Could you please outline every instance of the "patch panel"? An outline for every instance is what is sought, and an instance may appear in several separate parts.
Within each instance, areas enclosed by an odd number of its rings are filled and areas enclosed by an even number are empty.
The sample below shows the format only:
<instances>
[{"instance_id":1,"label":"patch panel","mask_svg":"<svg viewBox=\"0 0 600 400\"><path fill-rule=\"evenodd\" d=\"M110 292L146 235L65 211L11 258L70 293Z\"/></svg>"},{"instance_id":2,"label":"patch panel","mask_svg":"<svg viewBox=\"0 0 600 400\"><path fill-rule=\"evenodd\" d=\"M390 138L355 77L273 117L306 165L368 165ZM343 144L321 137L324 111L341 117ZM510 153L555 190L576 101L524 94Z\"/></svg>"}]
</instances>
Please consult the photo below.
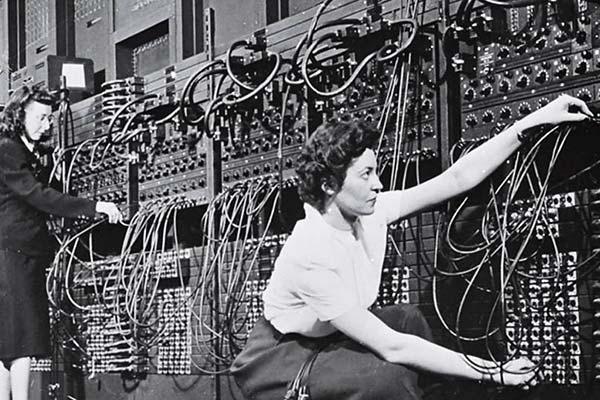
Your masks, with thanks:
<instances>
[{"instance_id":1,"label":"patch panel","mask_svg":"<svg viewBox=\"0 0 600 400\"><path fill-rule=\"evenodd\" d=\"M554 254L544 254L518 266L518 271L525 275L521 278L516 277L516 282L506 286L504 307L506 312L505 334L508 342L507 347L509 353L528 357L535 363L540 363L540 370L546 381L561 384L577 384L581 382L582 347L578 333L581 322L578 285L576 271L578 256L577 252ZM561 196L556 196L549 201L558 200ZM570 195L563 195L562 199L569 199ZM514 284L519 284L520 290L516 290Z\"/></svg>"},{"instance_id":2,"label":"patch panel","mask_svg":"<svg viewBox=\"0 0 600 400\"><path fill-rule=\"evenodd\" d=\"M410 269L407 265L403 267L399 266L390 267L387 266L383 268L379 293L376 303L379 306L383 306L402 303L409 303L410 299L408 295L410 288ZM387 262L386 265L390 265Z\"/></svg>"},{"instance_id":3,"label":"patch panel","mask_svg":"<svg viewBox=\"0 0 600 400\"><path fill-rule=\"evenodd\" d=\"M161 339L158 345L157 366L157 373L171 375L187 375L191 374L192 341L191 330L191 308L190 304L191 290L188 286L187 288L181 288L163 289L159 291L157 310L160 316L158 329L161 333Z\"/></svg>"},{"instance_id":4,"label":"patch panel","mask_svg":"<svg viewBox=\"0 0 600 400\"><path fill-rule=\"evenodd\" d=\"M52 371L52 368L53 364L51 359L49 358L43 358L31 357L30 371L35 372L48 372Z\"/></svg>"},{"instance_id":5,"label":"patch panel","mask_svg":"<svg viewBox=\"0 0 600 400\"><path fill-rule=\"evenodd\" d=\"M87 371L93 375L99 373L131 371L137 371L139 367L145 364L144 358L139 356L137 346L132 336L132 327L125 321L120 319L118 315L114 315L103 305L98 304L89 306L82 319L86 321L86 328L83 335L86 339L86 350L89 357L87 364Z\"/></svg>"},{"instance_id":6,"label":"patch panel","mask_svg":"<svg viewBox=\"0 0 600 400\"><path fill-rule=\"evenodd\" d=\"M203 148L195 147L190 151L182 134L168 138L156 146L158 150L156 155L139 166L139 199L142 204L148 201L180 195L187 194L196 199L200 199L207 195L207 173L206 154Z\"/></svg>"},{"instance_id":7,"label":"patch panel","mask_svg":"<svg viewBox=\"0 0 600 400\"><path fill-rule=\"evenodd\" d=\"M264 305L262 298L263 293L268 283L269 279L254 279L246 281L243 300L245 304L245 326L247 335L249 335L257 321L263 315Z\"/></svg>"}]
</instances>

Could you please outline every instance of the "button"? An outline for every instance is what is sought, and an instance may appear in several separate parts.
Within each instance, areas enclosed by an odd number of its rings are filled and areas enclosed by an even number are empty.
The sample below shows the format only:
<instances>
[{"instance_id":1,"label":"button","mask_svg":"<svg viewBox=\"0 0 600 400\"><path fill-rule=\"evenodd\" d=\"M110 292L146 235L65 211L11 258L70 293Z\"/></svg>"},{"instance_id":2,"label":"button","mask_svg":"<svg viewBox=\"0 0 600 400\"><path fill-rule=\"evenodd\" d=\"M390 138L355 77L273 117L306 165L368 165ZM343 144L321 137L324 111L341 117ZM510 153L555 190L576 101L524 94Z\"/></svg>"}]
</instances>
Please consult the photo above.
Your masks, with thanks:
<instances>
[{"instance_id":1,"label":"button","mask_svg":"<svg viewBox=\"0 0 600 400\"><path fill-rule=\"evenodd\" d=\"M501 81L499 85L499 91L505 93L509 91L510 87L510 82L507 80L505 79Z\"/></svg>"},{"instance_id":2,"label":"button","mask_svg":"<svg viewBox=\"0 0 600 400\"><path fill-rule=\"evenodd\" d=\"M483 122L488 123L492 122L494 118L494 116L493 112L488 110L489 111L484 112L484 113L482 116L482 118Z\"/></svg>"},{"instance_id":3,"label":"button","mask_svg":"<svg viewBox=\"0 0 600 400\"><path fill-rule=\"evenodd\" d=\"M540 84L542 84L546 82L548 78L548 75L546 71L540 71L536 76L535 81Z\"/></svg>"}]
</instances>

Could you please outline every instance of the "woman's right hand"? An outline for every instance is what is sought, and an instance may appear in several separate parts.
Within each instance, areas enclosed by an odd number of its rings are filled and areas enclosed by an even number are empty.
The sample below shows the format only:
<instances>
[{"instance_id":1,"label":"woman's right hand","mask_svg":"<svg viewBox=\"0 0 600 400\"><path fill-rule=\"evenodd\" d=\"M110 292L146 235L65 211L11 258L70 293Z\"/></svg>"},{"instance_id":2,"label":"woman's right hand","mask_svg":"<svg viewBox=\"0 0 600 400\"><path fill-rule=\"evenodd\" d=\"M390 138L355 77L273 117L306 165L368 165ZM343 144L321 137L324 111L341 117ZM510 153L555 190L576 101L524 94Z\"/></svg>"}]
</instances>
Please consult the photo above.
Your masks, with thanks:
<instances>
[{"instance_id":1,"label":"woman's right hand","mask_svg":"<svg viewBox=\"0 0 600 400\"><path fill-rule=\"evenodd\" d=\"M491 378L493 382L500 384L512 386L524 386L524 388L528 388L537 384L537 368L535 364L527 358L517 358L507 362L503 367L501 371L499 370L491 374Z\"/></svg>"},{"instance_id":2,"label":"woman's right hand","mask_svg":"<svg viewBox=\"0 0 600 400\"><path fill-rule=\"evenodd\" d=\"M539 109L523 118L515 123L519 130L525 130L537 126L545 124L557 124L563 122L572 122L581 121L595 116L589 109L585 102L577 98L564 94Z\"/></svg>"},{"instance_id":3,"label":"woman's right hand","mask_svg":"<svg viewBox=\"0 0 600 400\"><path fill-rule=\"evenodd\" d=\"M109 202L98 201L96 204L96 212L104 214L108 217L108 223L114 224L122 220L122 215L115 203Z\"/></svg>"}]
</instances>

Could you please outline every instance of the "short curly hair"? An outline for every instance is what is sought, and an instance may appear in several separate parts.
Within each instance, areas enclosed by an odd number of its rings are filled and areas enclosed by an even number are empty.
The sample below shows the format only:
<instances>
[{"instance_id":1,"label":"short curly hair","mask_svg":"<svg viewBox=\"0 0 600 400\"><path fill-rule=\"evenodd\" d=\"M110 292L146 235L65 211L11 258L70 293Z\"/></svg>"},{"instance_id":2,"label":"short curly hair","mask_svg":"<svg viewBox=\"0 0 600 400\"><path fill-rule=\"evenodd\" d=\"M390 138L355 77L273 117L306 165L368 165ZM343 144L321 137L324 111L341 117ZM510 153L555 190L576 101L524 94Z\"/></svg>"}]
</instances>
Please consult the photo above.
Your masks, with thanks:
<instances>
[{"instance_id":1,"label":"short curly hair","mask_svg":"<svg viewBox=\"0 0 600 400\"><path fill-rule=\"evenodd\" d=\"M54 105L56 101L55 97L51 94L43 87L32 87L24 85L13 92L0 115L0 137L7 137L13 139L17 138L25 132L25 107L33 101L48 105Z\"/></svg>"},{"instance_id":2,"label":"short curly hair","mask_svg":"<svg viewBox=\"0 0 600 400\"><path fill-rule=\"evenodd\" d=\"M298 190L301 200L323 212L325 207L326 195L322 188L323 182L337 192L343 185L347 170L353 159L360 156L368 148L374 149L381 134L373 126L362 120L337 119L328 121L317 128L313 134L306 143L301 152L299 159L299 164L296 170L299 180Z\"/></svg>"}]
</instances>

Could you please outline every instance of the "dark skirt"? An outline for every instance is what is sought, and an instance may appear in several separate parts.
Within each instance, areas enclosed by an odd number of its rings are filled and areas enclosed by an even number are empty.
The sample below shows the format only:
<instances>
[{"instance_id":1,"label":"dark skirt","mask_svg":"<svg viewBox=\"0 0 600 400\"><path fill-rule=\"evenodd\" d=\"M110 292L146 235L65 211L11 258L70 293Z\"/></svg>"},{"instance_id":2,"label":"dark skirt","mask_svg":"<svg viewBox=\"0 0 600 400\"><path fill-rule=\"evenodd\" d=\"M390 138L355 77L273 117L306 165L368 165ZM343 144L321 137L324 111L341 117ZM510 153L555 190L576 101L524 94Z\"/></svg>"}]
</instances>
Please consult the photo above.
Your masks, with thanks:
<instances>
[{"instance_id":1,"label":"dark skirt","mask_svg":"<svg viewBox=\"0 0 600 400\"><path fill-rule=\"evenodd\" d=\"M29 356L42 356L50 354L49 331L49 321L48 302L45 285L45 269L48 265L48 258L34 257L4 249L0 249L0 360L7 360Z\"/></svg>"},{"instance_id":2,"label":"dark skirt","mask_svg":"<svg viewBox=\"0 0 600 400\"><path fill-rule=\"evenodd\" d=\"M247 400L280 400L284 397L288 383L295 378L302 363L316 351L324 347L315 360L308 379L311 400L406 399L412 400L421 398L422 391L418 384L418 375L416 371L404 366L388 362L375 355L372 351L340 333L321 338L311 338L296 334L281 334L262 317L255 326L244 349L235 360L231 368L231 372ZM374 311L375 315L396 331L417 335L432 341L431 331L424 317L417 307L405 304L385 307Z\"/></svg>"}]
</instances>

